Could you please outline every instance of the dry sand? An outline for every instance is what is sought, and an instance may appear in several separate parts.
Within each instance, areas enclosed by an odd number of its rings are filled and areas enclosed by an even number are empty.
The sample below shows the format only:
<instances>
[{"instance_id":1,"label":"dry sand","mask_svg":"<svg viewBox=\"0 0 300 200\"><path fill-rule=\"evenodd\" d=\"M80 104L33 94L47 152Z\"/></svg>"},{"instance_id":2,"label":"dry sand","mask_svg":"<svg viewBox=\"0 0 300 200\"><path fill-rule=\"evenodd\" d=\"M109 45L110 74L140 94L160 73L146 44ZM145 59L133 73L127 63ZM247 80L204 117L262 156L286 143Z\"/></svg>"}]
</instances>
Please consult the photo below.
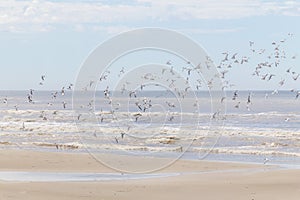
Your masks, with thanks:
<instances>
[{"instance_id":1,"label":"dry sand","mask_svg":"<svg viewBox=\"0 0 300 200\"><path fill-rule=\"evenodd\" d=\"M277 167L262 165L251 165L245 164L179 160L169 167L162 170L156 173L175 172L182 172L181 175L172 177L135 180L113 181L83 182L10 182L0 181L0 200L10 199L15 200L20 199L24 200L51 199L61 200L74 199L93 199L97 200L122 199L126 200L139 199L147 200L158 199L185 199L226 200L240 199L251 200L280 200L284 199L295 200L300 200L300 170L283 170ZM99 163L88 154L82 153L65 153L37 152L21 150L0 150L0 171L20 171L71 172L93 172L110 173L115 171ZM116 159L112 154L111 159Z\"/></svg>"}]
</instances>

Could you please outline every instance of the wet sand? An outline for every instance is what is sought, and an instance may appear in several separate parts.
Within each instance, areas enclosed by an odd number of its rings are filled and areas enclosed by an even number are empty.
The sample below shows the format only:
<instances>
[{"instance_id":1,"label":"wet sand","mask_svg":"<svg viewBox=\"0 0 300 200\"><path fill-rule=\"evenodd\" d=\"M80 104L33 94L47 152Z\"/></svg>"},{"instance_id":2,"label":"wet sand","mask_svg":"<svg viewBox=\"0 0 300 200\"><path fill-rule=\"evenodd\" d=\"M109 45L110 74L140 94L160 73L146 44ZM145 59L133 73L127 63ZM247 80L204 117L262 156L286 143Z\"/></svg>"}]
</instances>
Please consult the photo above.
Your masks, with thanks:
<instances>
[{"instance_id":1,"label":"wet sand","mask_svg":"<svg viewBox=\"0 0 300 200\"><path fill-rule=\"evenodd\" d=\"M155 199L182 199L186 198L193 199L243 199L247 200L258 199L268 200L285 199L298 200L300 195L300 170L294 169L284 169L272 166L264 165L260 165L217 162L179 160L168 167L154 173L181 173L177 176L135 180L125 180L82 182L26 182L6 181L0 180L0 199L10 199L14 200L21 199L60 199L64 200L71 199L103 199L107 200L112 199L142 199L146 200ZM101 173L119 173L103 165L94 159L89 154L81 153L45 152L39 152L20 150L0 150L0 171L50 172ZM110 155L111 159L115 159L115 155ZM155 162L156 158L150 161ZM133 158L128 157L129 160Z\"/></svg>"}]
</instances>

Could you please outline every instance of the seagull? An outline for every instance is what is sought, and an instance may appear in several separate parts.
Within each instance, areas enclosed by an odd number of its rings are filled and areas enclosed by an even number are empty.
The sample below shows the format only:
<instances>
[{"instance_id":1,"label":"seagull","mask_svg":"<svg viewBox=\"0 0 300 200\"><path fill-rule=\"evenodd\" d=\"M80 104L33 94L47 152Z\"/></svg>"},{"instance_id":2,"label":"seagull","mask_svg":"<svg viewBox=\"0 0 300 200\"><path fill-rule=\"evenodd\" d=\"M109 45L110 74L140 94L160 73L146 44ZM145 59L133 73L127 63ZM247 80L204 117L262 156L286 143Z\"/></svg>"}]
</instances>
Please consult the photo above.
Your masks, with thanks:
<instances>
[{"instance_id":1,"label":"seagull","mask_svg":"<svg viewBox=\"0 0 300 200\"><path fill-rule=\"evenodd\" d=\"M242 64L246 62L248 62L249 58L247 57L243 57L241 61L241 65Z\"/></svg>"},{"instance_id":2,"label":"seagull","mask_svg":"<svg viewBox=\"0 0 300 200\"><path fill-rule=\"evenodd\" d=\"M235 106L235 108L237 108L238 110L240 103L239 101Z\"/></svg>"},{"instance_id":3,"label":"seagull","mask_svg":"<svg viewBox=\"0 0 300 200\"><path fill-rule=\"evenodd\" d=\"M264 165L268 163L269 161L269 159L268 158L264 158L264 162L263 163Z\"/></svg>"},{"instance_id":4,"label":"seagull","mask_svg":"<svg viewBox=\"0 0 300 200\"><path fill-rule=\"evenodd\" d=\"M140 102L135 102L135 104L139 109L141 112L143 110L142 106L138 103Z\"/></svg>"},{"instance_id":5,"label":"seagull","mask_svg":"<svg viewBox=\"0 0 300 200\"><path fill-rule=\"evenodd\" d=\"M226 52L225 52L221 54L225 55L225 58L221 61L223 62L228 61L228 55L230 55Z\"/></svg>"},{"instance_id":6,"label":"seagull","mask_svg":"<svg viewBox=\"0 0 300 200\"><path fill-rule=\"evenodd\" d=\"M103 74L99 79L100 83L102 80L106 80L108 75L107 74Z\"/></svg>"},{"instance_id":7,"label":"seagull","mask_svg":"<svg viewBox=\"0 0 300 200\"><path fill-rule=\"evenodd\" d=\"M270 74L268 80L269 82L271 80L273 76L276 76L274 74Z\"/></svg>"},{"instance_id":8,"label":"seagull","mask_svg":"<svg viewBox=\"0 0 300 200\"><path fill-rule=\"evenodd\" d=\"M110 93L108 89L110 87L107 86L105 90L102 92L104 92L104 96L105 98L109 98Z\"/></svg>"},{"instance_id":9,"label":"seagull","mask_svg":"<svg viewBox=\"0 0 300 200\"><path fill-rule=\"evenodd\" d=\"M298 99L300 95L300 91L298 91L295 98Z\"/></svg>"},{"instance_id":10,"label":"seagull","mask_svg":"<svg viewBox=\"0 0 300 200\"><path fill-rule=\"evenodd\" d=\"M29 93L27 96L27 98L29 103L33 103L32 97Z\"/></svg>"},{"instance_id":11,"label":"seagull","mask_svg":"<svg viewBox=\"0 0 300 200\"><path fill-rule=\"evenodd\" d=\"M142 114L141 113L137 113L133 115L135 118L136 123L138 119L138 118L142 116Z\"/></svg>"},{"instance_id":12,"label":"seagull","mask_svg":"<svg viewBox=\"0 0 300 200\"><path fill-rule=\"evenodd\" d=\"M31 88L29 92L31 96L32 95L33 95L34 90L32 89Z\"/></svg>"},{"instance_id":13,"label":"seagull","mask_svg":"<svg viewBox=\"0 0 300 200\"><path fill-rule=\"evenodd\" d=\"M52 99L56 99L58 92L53 92L52 94L51 92L52 98Z\"/></svg>"},{"instance_id":14,"label":"seagull","mask_svg":"<svg viewBox=\"0 0 300 200\"><path fill-rule=\"evenodd\" d=\"M61 91L61 95L64 96L65 94L65 87L62 87Z\"/></svg>"},{"instance_id":15,"label":"seagull","mask_svg":"<svg viewBox=\"0 0 300 200\"><path fill-rule=\"evenodd\" d=\"M148 73L144 75L143 74L142 78L148 80L154 80L154 75L150 73Z\"/></svg>"},{"instance_id":16,"label":"seagull","mask_svg":"<svg viewBox=\"0 0 300 200\"><path fill-rule=\"evenodd\" d=\"M125 134L123 131L121 134L120 132L121 135L122 140L123 139Z\"/></svg>"},{"instance_id":17,"label":"seagull","mask_svg":"<svg viewBox=\"0 0 300 200\"><path fill-rule=\"evenodd\" d=\"M238 92L237 89L234 93L232 100L236 100L236 99L238 96Z\"/></svg>"},{"instance_id":18,"label":"seagull","mask_svg":"<svg viewBox=\"0 0 300 200\"><path fill-rule=\"evenodd\" d=\"M45 75L42 75L41 77L42 81L45 81Z\"/></svg>"},{"instance_id":19,"label":"seagull","mask_svg":"<svg viewBox=\"0 0 300 200\"><path fill-rule=\"evenodd\" d=\"M172 116L167 120L172 121L174 118L174 116Z\"/></svg>"},{"instance_id":20,"label":"seagull","mask_svg":"<svg viewBox=\"0 0 300 200\"><path fill-rule=\"evenodd\" d=\"M278 90L276 88L272 93L272 95L278 94Z\"/></svg>"},{"instance_id":21,"label":"seagull","mask_svg":"<svg viewBox=\"0 0 300 200\"><path fill-rule=\"evenodd\" d=\"M119 77L123 74L125 73L124 67L123 66L118 75Z\"/></svg>"},{"instance_id":22,"label":"seagull","mask_svg":"<svg viewBox=\"0 0 300 200\"><path fill-rule=\"evenodd\" d=\"M283 86L285 81L285 79L284 79L280 81L279 84L281 86Z\"/></svg>"},{"instance_id":23,"label":"seagull","mask_svg":"<svg viewBox=\"0 0 300 200\"><path fill-rule=\"evenodd\" d=\"M247 104L250 104L251 102L251 93L249 93L248 96L247 100Z\"/></svg>"},{"instance_id":24,"label":"seagull","mask_svg":"<svg viewBox=\"0 0 300 200\"><path fill-rule=\"evenodd\" d=\"M235 60L238 53L237 53L233 54L234 55L230 58L233 60Z\"/></svg>"},{"instance_id":25,"label":"seagull","mask_svg":"<svg viewBox=\"0 0 300 200\"><path fill-rule=\"evenodd\" d=\"M64 100L62 103L64 110L66 108L66 104L67 104Z\"/></svg>"},{"instance_id":26,"label":"seagull","mask_svg":"<svg viewBox=\"0 0 300 200\"><path fill-rule=\"evenodd\" d=\"M133 95L136 99L137 96L135 91L131 91L129 94L129 96L131 99Z\"/></svg>"},{"instance_id":27,"label":"seagull","mask_svg":"<svg viewBox=\"0 0 300 200\"><path fill-rule=\"evenodd\" d=\"M89 83L89 84L90 89L95 82L91 80Z\"/></svg>"},{"instance_id":28,"label":"seagull","mask_svg":"<svg viewBox=\"0 0 300 200\"><path fill-rule=\"evenodd\" d=\"M212 116L211 119L216 119L217 115L219 115L219 112L215 112Z\"/></svg>"},{"instance_id":29,"label":"seagull","mask_svg":"<svg viewBox=\"0 0 300 200\"><path fill-rule=\"evenodd\" d=\"M297 74L297 76L295 76L294 75L293 80L295 80L295 81L299 78L300 74Z\"/></svg>"},{"instance_id":30,"label":"seagull","mask_svg":"<svg viewBox=\"0 0 300 200\"><path fill-rule=\"evenodd\" d=\"M68 90L72 90L72 88L73 84L71 82L67 88Z\"/></svg>"},{"instance_id":31,"label":"seagull","mask_svg":"<svg viewBox=\"0 0 300 200\"><path fill-rule=\"evenodd\" d=\"M291 119L287 117L286 119L285 117L285 122L287 122Z\"/></svg>"},{"instance_id":32,"label":"seagull","mask_svg":"<svg viewBox=\"0 0 300 200\"><path fill-rule=\"evenodd\" d=\"M251 47L252 47L254 43L253 41L249 41L250 48Z\"/></svg>"},{"instance_id":33,"label":"seagull","mask_svg":"<svg viewBox=\"0 0 300 200\"><path fill-rule=\"evenodd\" d=\"M223 103L226 98L227 97L222 97L221 99L221 103Z\"/></svg>"},{"instance_id":34,"label":"seagull","mask_svg":"<svg viewBox=\"0 0 300 200\"><path fill-rule=\"evenodd\" d=\"M169 107L174 108L176 107L175 104L170 102L166 101L166 103Z\"/></svg>"},{"instance_id":35,"label":"seagull","mask_svg":"<svg viewBox=\"0 0 300 200\"><path fill-rule=\"evenodd\" d=\"M269 74L264 74L266 75L262 75L261 79L264 80L265 80L268 75Z\"/></svg>"},{"instance_id":36,"label":"seagull","mask_svg":"<svg viewBox=\"0 0 300 200\"><path fill-rule=\"evenodd\" d=\"M174 69L173 65L170 69L170 73L173 75L175 75Z\"/></svg>"},{"instance_id":37,"label":"seagull","mask_svg":"<svg viewBox=\"0 0 300 200\"><path fill-rule=\"evenodd\" d=\"M185 88L185 92L189 91L187 90L190 89L190 86L189 86Z\"/></svg>"},{"instance_id":38,"label":"seagull","mask_svg":"<svg viewBox=\"0 0 300 200\"><path fill-rule=\"evenodd\" d=\"M225 74L229 72L228 70L225 70L220 72L221 74L221 78L224 79L225 78Z\"/></svg>"}]
</instances>

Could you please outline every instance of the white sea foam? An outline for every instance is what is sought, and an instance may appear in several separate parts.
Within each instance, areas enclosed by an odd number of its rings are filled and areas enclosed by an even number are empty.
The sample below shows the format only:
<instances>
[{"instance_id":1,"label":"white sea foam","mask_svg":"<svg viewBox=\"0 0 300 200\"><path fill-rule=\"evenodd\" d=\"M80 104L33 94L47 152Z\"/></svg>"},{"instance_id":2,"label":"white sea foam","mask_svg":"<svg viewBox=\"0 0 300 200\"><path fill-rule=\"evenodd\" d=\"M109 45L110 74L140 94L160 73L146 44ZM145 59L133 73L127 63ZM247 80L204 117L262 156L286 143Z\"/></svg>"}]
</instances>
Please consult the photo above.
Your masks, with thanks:
<instances>
[{"instance_id":1,"label":"white sea foam","mask_svg":"<svg viewBox=\"0 0 300 200\"><path fill-rule=\"evenodd\" d=\"M293 101L288 108L280 108L280 100L276 101L279 111L274 111L275 105L264 104L257 101L257 111L242 111L232 108L218 121L212 118L211 108L205 107L203 112L195 112L194 99L189 99L189 104L185 105L186 109L182 111L165 109L165 112L149 111L144 112L131 108L112 111L111 105L104 105L103 110L99 109L95 111L84 109L80 114L70 109L63 109L59 100L51 107L42 104L43 100L34 104L22 103L18 111L10 107L1 107L0 112L0 148L15 147L39 149L57 149L65 151L75 151L86 148L93 150L109 150L159 152L179 152L187 150L193 152L203 152L211 150L215 153L235 154L278 155L300 157L300 121L299 104ZM66 99L67 105L71 105L70 99ZM200 101L209 102L205 97ZM141 113L140 117L136 119L137 113ZM160 100L164 105L165 100ZM124 106L127 102L123 100Z\"/></svg>"}]
</instances>

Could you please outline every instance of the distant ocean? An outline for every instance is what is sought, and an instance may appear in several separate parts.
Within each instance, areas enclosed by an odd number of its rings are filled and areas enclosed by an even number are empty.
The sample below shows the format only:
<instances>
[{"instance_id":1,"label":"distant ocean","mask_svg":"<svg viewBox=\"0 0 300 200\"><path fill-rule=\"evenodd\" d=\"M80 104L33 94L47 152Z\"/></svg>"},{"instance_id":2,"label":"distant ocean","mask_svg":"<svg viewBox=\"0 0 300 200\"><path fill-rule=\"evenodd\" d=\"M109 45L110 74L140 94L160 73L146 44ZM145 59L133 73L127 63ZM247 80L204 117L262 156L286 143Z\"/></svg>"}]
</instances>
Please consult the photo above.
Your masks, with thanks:
<instances>
[{"instance_id":1,"label":"distant ocean","mask_svg":"<svg viewBox=\"0 0 300 200\"><path fill-rule=\"evenodd\" d=\"M72 91L68 90L63 96L59 91L53 98L54 91L34 91L32 97L33 103L28 102L29 91L0 91L1 102L0 107L0 149L27 149L43 151L53 151L82 152L87 150L91 152L108 152L150 155L151 156L174 156L185 153L183 157L195 159L222 160L253 162L263 162L267 159L271 163L279 163L294 166L300 166L300 99L295 99L295 93L288 91L280 91L275 94L270 91L239 91L237 98L233 100L234 91L227 91L222 104L220 99L213 99L208 92L198 92L186 96L183 101L176 99L174 95L161 91L147 91L136 94L130 98L128 94L124 95L116 93L109 98L104 98L103 91L96 92L95 99L84 99L78 100L76 105L72 108ZM223 109L219 113L215 113L214 105L221 105ZM78 102L83 102L79 107ZM249 94L251 103L248 101Z\"/></svg>"}]
</instances>

